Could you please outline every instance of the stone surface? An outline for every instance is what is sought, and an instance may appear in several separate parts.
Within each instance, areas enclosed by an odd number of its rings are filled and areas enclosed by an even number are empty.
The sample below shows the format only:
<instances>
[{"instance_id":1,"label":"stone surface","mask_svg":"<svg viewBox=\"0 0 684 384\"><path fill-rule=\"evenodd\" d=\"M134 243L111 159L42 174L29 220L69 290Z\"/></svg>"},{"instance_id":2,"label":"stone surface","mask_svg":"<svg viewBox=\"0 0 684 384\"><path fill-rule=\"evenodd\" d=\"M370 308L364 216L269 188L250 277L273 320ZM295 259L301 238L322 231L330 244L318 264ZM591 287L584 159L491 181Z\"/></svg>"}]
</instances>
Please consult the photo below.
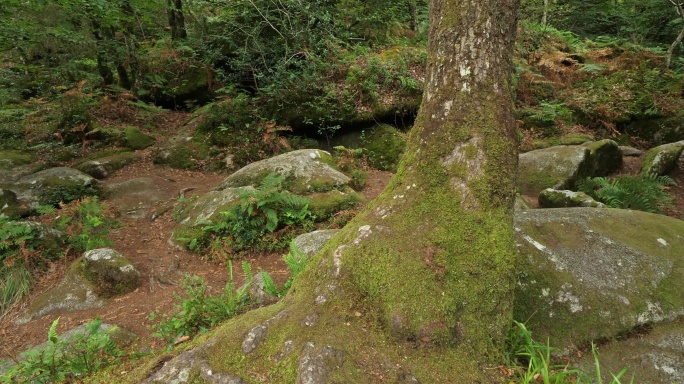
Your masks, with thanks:
<instances>
[{"instance_id":1,"label":"stone surface","mask_svg":"<svg viewBox=\"0 0 684 384\"><path fill-rule=\"evenodd\" d=\"M14 182L22 176L31 173L32 168L31 163L33 156L31 153L17 150L0 150L0 186L6 185Z\"/></svg>"},{"instance_id":2,"label":"stone surface","mask_svg":"<svg viewBox=\"0 0 684 384\"><path fill-rule=\"evenodd\" d=\"M103 189L103 193L109 204L120 216L128 218L139 219L150 216L152 211L159 209L159 203L166 199L171 199L168 205L168 209L172 208L172 203L176 201L177 195L170 195L156 186L153 178L135 178L123 182L108 184Z\"/></svg>"},{"instance_id":3,"label":"stone surface","mask_svg":"<svg viewBox=\"0 0 684 384\"><path fill-rule=\"evenodd\" d=\"M645 333L613 341L608 344L598 347L602 381L609 384L612 379L611 373L616 374L626 368L627 370L621 382L627 383L634 376L635 383L646 384L677 384L684 383L684 320L680 320L674 322L656 325ZM589 373L591 377L596 377L594 359L589 353L576 365Z\"/></svg>"},{"instance_id":4,"label":"stone surface","mask_svg":"<svg viewBox=\"0 0 684 384\"><path fill-rule=\"evenodd\" d=\"M193 382L199 382L217 384L247 384L246 381L238 377L223 373L212 371L207 361L206 350L214 345L216 341L212 341L201 346L191 350L180 353L179 355L164 363L162 367L146 379L141 382L144 384L176 384Z\"/></svg>"},{"instance_id":5,"label":"stone surface","mask_svg":"<svg viewBox=\"0 0 684 384\"><path fill-rule=\"evenodd\" d=\"M679 159L684 149L684 140L682 141L666 144L650 149L647 153L642 165L641 174L645 174L666 175L676 168Z\"/></svg>"},{"instance_id":6,"label":"stone surface","mask_svg":"<svg viewBox=\"0 0 684 384\"><path fill-rule=\"evenodd\" d=\"M283 154L247 165L231 175L218 185L215 190L221 190L232 187L257 186L269 174L287 175L283 187L293 193L300 194L326 191L343 187L349 184L350 178L334 168L334 162L331 155L325 151L314 149L304 149Z\"/></svg>"},{"instance_id":7,"label":"stone surface","mask_svg":"<svg viewBox=\"0 0 684 384\"><path fill-rule=\"evenodd\" d=\"M248 291L252 302L261 305L269 305L277 302L279 298L266 292L265 287L265 281L263 273L257 273L253 278L249 287Z\"/></svg>"},{"instance_id":8,"label":"stone surface","mask_svg":"<svg viewBox=\"0 0 684 384\"><path fill-rule=\"evenodd\" d=\"M623 156L617 143L612 140L607 139L603 140L584 143L583 146L590 149L589 159L590 163L590 177L605 176L620 169L623 164Z\"/></svg>"},{"instance_id":9,"label":"stone surface","mask_svg":"<svg viewBox=\"0 0 684 384\"><path fill-rule=\"evenodd\" d=\"M576 207L582 207L605 208L606 206L602 203L596 201L584 192L576 192L568 190L556 190L548 188L543 191L539 194L538 200L540 208L553 208Z\"/></svg>"},{"instance_id":10,"label":"stone surface","mask_svg":"<svg viewBox=\"0 0 684 384\"><path fill-rule=\"evenodd\" d=\"M591 175L590 168L590 149L583 146L558 146L529 152L519 155L518 185L522 190L523 194L536 196L540 192L546 188L561 189L572 189L578 180Z\"/></svg>"},{"instance_id":11,"label":"stone surface","mask_svg":"<svg viewBox=\"0 0 684 384\"><path fill-rule=\"evenodd\" d=\"M329 230L320 230L300 235L294 239L294 244L306 257L310 258L316 255L323 247L339 230L337 229L331 229Z\"/></svg>"},{"instance_id":12,"label":"stone surface","mask_svg":"<svg viewBox=\"0 0 684 384\"><path fill-rule=\"evenodd\" d=\"M86 252L79 261L82 275L95 287L97 294L103 297L111 297L134 291L138 285L140 277L140 273L126 257L120 253L110 248L100 248Z\"/></svg>"},{"instance_id":13,"label":"stone surface","mask_svg":"<svg viewBox=\"0 0 684 384\"><path fill-rule=\"evenodd\" d=\"M139 156L131 152L122 152L122 153L106 156L92 160L82 162L74 166L74 168L97 179L103 179L108 177L115 171L120 169L127 165L139 160Z\"/></svg>"},{"instance_id":14,"label":"stone surface","mask_svg":"<svg viewBox=\"0 0 684 384\"><path fill-rule=\"evenodd\" d=\"M133 126L129 126L124 129L124 136L123 138L124 144L127 148L135 150L141 150L149 147L153 145L155 141L153 137L148 135L143 132L138 128Z\"/></svg>"},{"instance_id":15,"label":"stone surface","mask_svg":"<svg viewBox=\"0 0 684 384\"><path fill-rule=\"evenodd\" d=\"M15 218L19 216L23 211L15 193L13 191L6 189L0 189L0 217Z\"/></svg>"},{"instance_id":16,"label":"stone surface","mask_svg":"<svg viewBox=\"0 0 684 384\"><path fill-rule=\"evenodd\" d=\"M636 148L631 147L627 146L620 146L619 148L623 156L628 157L637 157L642 155L643 153L642 151Z\"/></svg>"},{"instance_id":17,"label":"stone surface","mask_svg":"<svg viewBox=\"0 0 684 384\"><path fill-rule=\"evenodd\" d=\"M72 168L64 167L57 167L48 169L22 177L7 187L16 193L18 200L27 204L30 208L34 208L38 206L42 196L48 196L52 195L57 196L65 191L79 191L91 188L93 191L97 191L99 187L98 181L94 178L84 173Z\"/></svg>"},{"instance_id":18,"label":"stone surface","mask_svg":"<svg viewBox=\"0 0 684 384\"><path fill-rule=\"evenodd\" d=\"M515 213L515 226L520 253L514 313L514 318L525 322L539 340L550 338L550 344L567 351L573 346L584 345L592 340L613 337L647 323L656 323L674 319L684 314L684 222L673 218L644 212L614 209L572 208L522 210Z\"/></svg>"},{"instance_id":19,"label":"stone surface","mask_svg":"<svg viewBox=\"0 0 684 384\"><path fill-rule=\"evenodd\" d=\"M344 358L344 352L336 350L329 346L319 347L315 346L311 343L307 343L298 361L298 369L295 384L326 384L329 375L332 370L342 365Z\"/></svg>"},{"instance_id":20,"label":"stone surface","mask_svg":"<svg viewBox=\"0 0 684 384\"><path fill-rule=\"evenodd\" d=\"M370 165L375 168L385 170L396 171L397 166L406 146L406 137L399 129L387 124L377 124L365 133L362 146L368 150L368 160Z\"/></svg>"}]
</instances>

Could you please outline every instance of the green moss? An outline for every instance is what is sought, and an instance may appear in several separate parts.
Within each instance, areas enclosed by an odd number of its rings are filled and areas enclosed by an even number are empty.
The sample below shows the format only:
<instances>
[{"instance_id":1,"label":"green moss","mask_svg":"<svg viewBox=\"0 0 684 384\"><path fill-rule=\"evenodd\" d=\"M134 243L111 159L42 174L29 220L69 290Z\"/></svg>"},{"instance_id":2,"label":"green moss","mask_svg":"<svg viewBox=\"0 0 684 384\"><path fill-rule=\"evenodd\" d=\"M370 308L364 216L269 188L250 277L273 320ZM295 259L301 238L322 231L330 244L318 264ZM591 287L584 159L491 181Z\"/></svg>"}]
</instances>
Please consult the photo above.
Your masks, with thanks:
<instances>
[{"instance_id":1,"label":"green moss","mask_svg":"<svg viewBox=\"0 0 684 384\"><path fill-rule=\"evenodd\" d=\"M28 164L32 161L33 157L32 153L16 150L0 150L0 169L11 169L18 166Z\"/></svg>"},{"instance_id":2,"label":"green moss","mask_svg":"<svg viewBox=\"0 0 684 384\"><path fill-rule=\"evenodd\" d=\"M309 209L319 222L326 219L335 213L344 210L349 209L364 201L363 197L351 190L347 189L345 192L335 190L323 193L317 193L305 196L310 200Z\"/></svg>"},{"instance_id":3,"label":"green moss","mask_svg":"<svg viewBox=\"0 0 684 384\"><path fill-rule=\"evenodd\" d=\"M406 140L405 135L395 128L387 124L378 124L372 128L365 136L363 140L363 145L368 151L368 159L371 166L379 169L396 171L397 166L406 146Z\"/></svg>"},{"instance_id":4,"label":"green moss","mask_svg":"<svg viewBox=\"0 0 684 384\"><path fill-rule=\"evenodd\" d=\"M124 143L126 147L135 150L140 150L144 149L153 145L155 141L154 138L144 133L138 128L133 126L129 126L124 129Z\"/></svg>"}]
</instances>

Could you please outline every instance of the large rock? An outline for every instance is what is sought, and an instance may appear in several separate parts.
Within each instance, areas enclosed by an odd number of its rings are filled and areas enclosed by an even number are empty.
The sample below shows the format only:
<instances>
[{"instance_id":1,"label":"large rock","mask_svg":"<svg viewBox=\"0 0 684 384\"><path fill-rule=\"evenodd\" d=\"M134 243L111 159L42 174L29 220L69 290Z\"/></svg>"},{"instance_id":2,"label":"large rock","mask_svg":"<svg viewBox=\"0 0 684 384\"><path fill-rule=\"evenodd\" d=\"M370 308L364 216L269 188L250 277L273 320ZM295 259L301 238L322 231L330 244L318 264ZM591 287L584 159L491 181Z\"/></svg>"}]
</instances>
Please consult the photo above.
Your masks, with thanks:
<instances>
[{"instance_id":1,"label":"large rock","mask_svg":"<svg viewBox=\"0 0 684 384\"><path fill-rule=\"evenodd\" d=\"M669 323L657 324L646 332L641 332L633 337L624 337L598 348L600 365L603 382L610 383L612 379L611 373L616 374L626 368L623 382L628 382L633 376L639 384L673 384L684 383L684 319ZM589 373L590 377L596 377L594 357L590 354L586 354L576 366Z\"/></svg>"},{"instance_id":2,"label":"large rock","mask_svg":"<svg viewBox=\"0 0 684 384\"><path fill-rule=\"evenodd\" d=\"M55 204L61 201L67 202L88 195L94 195L99 193L99 184L96 179L84 173L72 168L62 167L58 167L48 169L22 177L14 183L9 185L8 188L16 193L18 200L26 204L32 209L42 204Z\"/></svg>"},{"instance_id":3,"label":"large rock","mask_svg":"<svg viewBox=\"0 0 684 384\"><path fill-rule=\"evenodd\" d=\"M605 176L620 169L623 164L623 155L618 144L612 140L606 139L598 141L584 143L583 146L584 146L590 149L590 172L592 177Z\"/></svg>"},{"instance_id":4,"label":"large rock","mask_svg":"<svg viewBox=\"0 0 684 384\"><path fill-rule=\"evenodd\" d=\"M284 188L296 194L325 191L342 188L348 185L351 179L334 168L335 163L331 155L325 151L314 149L304 149L283 154L247 165L231 175L218 185L214 190L221 190L233 187L258 186L268 174L273 173L286 176Z\"/></svg>"},{"instance_id":5,"label":"large rock","mask_svg":"<svg viewBox=\"0 0 684 384\"><path fill-rule=\"evenodd\" d=\"M10 190L0 188L0 217L11 218L15 218L19 216L22 212L21 206L19 202L15 193Z\"/></svg>"},{"instance_id":6,"label":"large rock","mask_svg":"<svg viewBox=\"0 0 684 384\"><path fill-rule=\"evenodd\" d=\"M535 195L547 188L560 189L572 189L577 181L591 175L590 168L590 149L583 146L557 146L523 153L519 156L518 179L518 184L524 195Z\"/></svg>"},{"instance_id":7,"label":"large rock","mask_svg":"<svg viewBox=\"0 0 684 384\"><path fill-rule=\"evenodd\" d=\"M684 140L663 145L650 149L647 154L643 162L641 170L641 174L645 174L666 175L676 168L680 157L684 149Z\"/></svg>"},{"instance_id":8,"label":"large rock","mask_svg":"<svg viewBox=\"0 0 684 384\"><path fill-rule=\"evenodd\" d=\"M137 287L140 279L140 274L130 261L120 253L110 248L101 248L88 251L84 254L80 260L81 273L89 282L93 284L98 295L104 297L111 297L134 291Z\"/></svg>"},{"instance_id":9,"label":"large rock","mask_svg":"<svg viewBox=\"0 0 684 384\"><path fill-rule=\"evenodd\" d=\"M556 190L548 188L543 191L539 194L538 200L540 208L553 208L576 207L584 207L605 208L604 204L596 201L584 192L576 192L568 190Z\"/></svg>"},{"instance_id":10,"label":"large rock","mask_svg":"<svg viewBox=\"0 0 684 384\"><path fill-rule=\"evenodd\" d=\"M82 162L74 166L74 168L97 179L102 179L107 178L110 174L119 169L138 160L139 156L131 152L124 152L116 154L110 155L95 159Z\"/></svg>"},{"instance_id":11,"label":"large rock","mask_svg":"<svg viewBox=\"0 0 684 384\"><path fill-rule=\"evenodd\" d=\"M295 246L306 256L310 258L316 255L323 247L339 230L337 229L331 229L329 230L319 230L297 236L294 240Z\"/></svg>"},{"instance_id":12,"label":"large rock","mask_svg":"<svg viewBox=\"0 0 684 384\"><path fill-rule=\"evenodd\" d=\"M684 222L673 218L639 211L585 208L534 209L515 213L515 226L520 253L515 301L514 317L526 323L540 341L550 338L550 344L566 350L596 339L611 338L645 324L672 320L684 314Z\"/></svg>"},{"instance_id":13,"label":"large rock","mask_svg":"<svg viewBox=\"0 0 684 384\"><path fill-rule=\"evenodd\" d=\"M378 124L370 129L368 133L364 136L363 145L368 151L368 159L369 163L372 167L384 170L396 171L397 166L406 146L406 138L404 134L396 128L387 124Z\"/></svg>"}]
</instances>

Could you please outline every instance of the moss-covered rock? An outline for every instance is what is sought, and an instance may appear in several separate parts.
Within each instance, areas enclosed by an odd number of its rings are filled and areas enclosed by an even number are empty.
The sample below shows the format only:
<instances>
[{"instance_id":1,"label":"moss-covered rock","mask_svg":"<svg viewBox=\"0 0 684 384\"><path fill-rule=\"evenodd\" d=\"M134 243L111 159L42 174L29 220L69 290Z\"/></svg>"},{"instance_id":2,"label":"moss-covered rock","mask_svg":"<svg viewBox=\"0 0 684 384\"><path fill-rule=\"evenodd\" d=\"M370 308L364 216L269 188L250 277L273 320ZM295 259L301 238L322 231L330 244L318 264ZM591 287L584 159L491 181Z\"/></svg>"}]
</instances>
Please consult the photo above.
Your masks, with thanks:
<instances>
[{"instance_id":1,"label":"moss-covered rock","mask_svg":"<svg viewBox=\"0 0 684 384\"><path fill-rule=\"evenodd\" d=\"M0 188L0 217L15 218L19 216L22 212L21 206L19 202L15 193L10 190Z\"/></svg>"},{"instance_id":2,"label":"moss-covered rock","mask_svg":"<svg viewBox=\"0 0 684 384\"><path fill-rule=\"evenodd\" d=\"M323 247L339 230L335 229L331 229L327 230L319 230L307 233L297 236L294 240L295 246L306 256L310 258L316 255Z\"/></svg>"},{"instance_id":3,"label":"moss-covered rock","mask_svg":"<svg viewBox=\"0 0 684 384\"><path fill-rule=\"evenodd\" d=\"M123 141L124 147L134 150L141 150L147 148L151 146L155 143L155 139L151 136L144 133L138 127L130 126L124 129Z\"/></svg>"},{"instance_id":4,"label":"moss-covered rock","mask_svg":"<svg viewBox=\"0 0 684 384\"><path fill-rule=\"evenodd\" d=\"M364 137L363 141L363 145L368 151L368 157L369 163L372 167L384 170L396 171L397 166L406 146L406 138L404 134L396 128L387 124L378 124L370 129Z\"/></svg>"},{"instance_id":5,"label":"moss-covered rock","mask_svg":"<svg viewBox=\"0 0 684 384\"><path fill-rule=\"evenodd\" d=\"M86 196L98 195L100 192L99 182L94 178L82 172L72 168L62 167L58 167L48 169L22 177L8 187L15 192L18 200L32 208L36 207L43 204L54 205L60 202L68 202Z\"/></svg>"},{"instance_id":6,"label":"moss-covered rock","mask_svg":"<svg viewBox=\"0 0 684 384\"><path fill-rule=\"evenodd\" d=\"M95 291L99 296L106 297L112 297L134 291L137 287L140 279L140 274L130 261L120 253L112 249L106 248L101 248L88 251L80 258L80 273L95 287Z\"/></svg>"},{"instance_id":7,"label":"moss-covered rock","mask_svg":"<svg viewBox=\"0 0 684 384\"><path fill-rule=\"evenodd\" d=\"M232 174L218 185L214 190L221 190L226 188L248 186L258 186L268 174L273 173L287 176L282 187L295 194L304 194L314 192L328 191L332 189L339 189L348 185L350 178L335 169L335 163L331 155L326 151L311 149L304 149L287 153L250 164Z\"/></svg>"},{"instance_id":8,"label":"moss-covered rock","mask_svg":"<svg viewBox=\"0 0 684 384\"><path fill-rule=\"evenodd\" d=\"M665 383L672 384L684 382L684 319L668 323L657 324L646 332L641 332L635 337L618 338L607 344L600 346L599 357L600 362L601 376L604 383L609 383L613 378L610 373L617 374L624 369L628 369L623 378L635 377L635 382L646 384L654 384ZM590 377L596 377L596 362L591 354L586 354L575 366L588 373Z\"/></svg>"},{"instance_id":9,"label":"moss-covered rock","mask_svg":"<svg viewBox=\"0 0 684 384\"><path fill-rule=\"evenodd\" d=\"M12 169L19 166L28 164L32 161L33 157L32 153L16 150L0 150L0 170L3 169L11 170Z\"/></svg>"},{"instance_id":10,"label":"moss-covered rock","mask_svg":"<svg viewBox=\"0 0 684 384\"><path fill-rule=\"evenodd\" d=\"M551 147L561 145L580 145L592 141L595 139L593 135L580 133L573 133L571 134L563 135L559 137L553 137L532 141L531 143L521 146L520 150L523 152Z\"/></svg>"},{"instance_id":11,"label":"moss-covered rock","mask_svg":"<svg viewBox=\"0 0 684 384\"><path fill-rule=\"evenodd\" d=\"M565 349L586 345L592 340L615 337L647 323L656 323L684 315L684 237L684 222L669 217L638 211L612 209L569 208L529 210L515 213L515 225L520 252L514 314L516 319L525 321L538 340L550 339L550 344Z\"/></svg>"},{"instance_id":12,"label":"moss-covered rock","mask_svg":"<svg viewBox=\"0 0 684 384\"><path fill-rule=\"evenodd\" d=\"M203 169L210 157L210 147L204 140L186 131L184 131L170 138L154 151L153 156L153 163L167 165L173 168L179 169L192 170Z\"/></svg>"},{"instance_id":13,"label":"moss-covered rock","mask_svg":"<svg viewBox=\"0 0 684 384\"><path fill-rule=\"evenodd\" d=\"M607 139L603 140L585 143L582 145L590 149L589 159L591 166L591 177L605 176L620 169L623 163L623 156L619 146L615 141Z\"/></svg>"},{"instance_id":14,"label":"moss-covered rock","mask_svg":"<svg viewBox=\"0 0 684 384\"><path fill-rule=\"evenodd\" d=\"M583 146L558 146L524 153L519 156L518 178L517 182L524 195L536 195L546 188L561 189L572 189L577 181L591 175L590 149Z\"/></svg>"},{"instance_id":15,"label":"moss-covered rock","mask_svg":"<svg viewBox=\"0 0 684 384\"><path fill-rule=\"evenodd\" d=\"M556 190L548 188L541 192L538 198L540 208L554 208L577 207L582 207L605 208L604 204L596 201L588 195L582 192L576 192L568 190Z\"/></svg>"},{"instance_id":16,"label":"moss-covered rock","mask_svg":"<svg viewBox=\"0 0 684 384\"><path fill-rule=\"evenodd\" d=\"M74 165L74 168L97 179L103 179L108 177L112 173L140 159L139 156L132 152L122 152L114 155L108 155L94 159L80 162Z\"/></svg>"},{"instance_id":17,"label":"moss-covered rock","mask_svg":"<svg viewBox=\"0 0 684 384\"><path fill-rule=\"evenodd\" d=\"M314 193L306 196L310 201L309 208L318 221L321 221L329 217L335 213L343 210L352 208L358 204L364 202L363 197L349 188L347 188L343 191L337 190L333 190L325 192Z\"/></svg>"},{"instance_id":18,"label":"moss-covered rock","mask_svg":"<svg viewBox=\"0 0 684 384\"><path fill-rule=\"evenodd\" d=\"M684 149L684 141L677 142L666 144L650 149L647 154L642 164L641 173L643 175L649 174L662 175L666 175L676 168L680 157Z\"/></svg>"}]
</instances>

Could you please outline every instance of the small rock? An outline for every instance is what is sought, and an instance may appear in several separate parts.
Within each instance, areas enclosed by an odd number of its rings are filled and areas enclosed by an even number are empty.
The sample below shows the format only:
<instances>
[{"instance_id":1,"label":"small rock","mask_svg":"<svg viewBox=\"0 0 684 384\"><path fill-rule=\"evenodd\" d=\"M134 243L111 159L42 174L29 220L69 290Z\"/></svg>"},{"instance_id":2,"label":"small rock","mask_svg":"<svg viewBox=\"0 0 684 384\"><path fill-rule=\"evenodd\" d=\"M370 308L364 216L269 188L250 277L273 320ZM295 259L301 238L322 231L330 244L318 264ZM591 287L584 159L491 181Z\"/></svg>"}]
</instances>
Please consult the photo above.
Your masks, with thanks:
<instances>
[{"instance_id":1,"label":"small rock","mask_svg":"<svg viewBox=\"0 0 684 384\"><path fill-rule=\"evenodd\" d=\"M101 248L86 252L80 260L83 269L82 272L83 276L96 286L98 294L104 297L109 297L126 293L131 292L137 288L140 277L140 274L128 259L118 252L112 249L106 248Z\"/></svg>"},{"instance_id":2,"label":"small rock","mask_svg":"<svg viewBox=\"0 0 684 384\"><path fill-rule=\"evenodd\" d=\"M538 199L540 208L553 208L576 207L582 207L605 208L605 204L596 201L584 192L576 192L568 190L556 190L548 188L543 191L540 194Z\"/></svg>"},{"instance_id":3,"label":"small rock","mask_svg":"<svg viewBox=\"0 0 684 384\"><path fill-rule=\"evenodd\" d=\"M676 168L678 161L684 150L684 140L663 145L650 149L647 154L642 165L641 172L642 175L649 174L654 174L659 176L666 175Z\"/></svg>"},{"instance_id":4,"label":"small rock","mask_svg":"<svg viewBox=\"0 0 684 384\"><path fill-rule=\"evenodd\" d=\"M260 344L264 339L268 332L268 328L265 324L261 324L251 329L247 334L245 338L242 343L242 349L243 353L248 354L252 352L257 349Z\"/></svg>"},{"instance_id":5,"label":"small rock","mask_svg":"<svg viewBox=\"0 0 684 384\"><path fill-rule=\"evenodd\" d=\"M637 157L642 155L644 153L640 150L632 147L626 146L620 146L619 148L623 156L628 157Z\"/></svg>"}]
</instances>

